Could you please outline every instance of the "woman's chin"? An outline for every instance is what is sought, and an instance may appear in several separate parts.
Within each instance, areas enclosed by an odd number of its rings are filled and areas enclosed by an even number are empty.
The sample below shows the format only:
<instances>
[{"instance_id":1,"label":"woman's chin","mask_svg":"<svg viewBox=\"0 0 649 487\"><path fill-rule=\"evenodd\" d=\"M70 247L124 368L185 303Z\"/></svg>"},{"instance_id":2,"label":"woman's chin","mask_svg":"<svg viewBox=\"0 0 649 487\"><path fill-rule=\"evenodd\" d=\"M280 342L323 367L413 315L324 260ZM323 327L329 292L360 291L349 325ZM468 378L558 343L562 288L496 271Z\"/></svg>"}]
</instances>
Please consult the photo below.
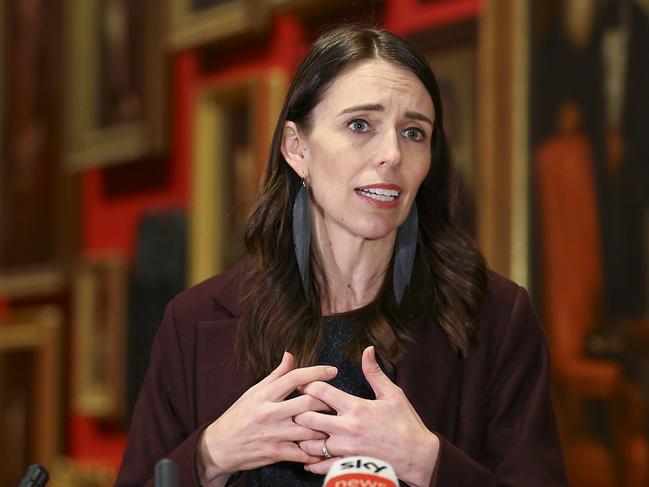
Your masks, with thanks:
<instances>
[{"instance_id":1,"label":"woman's chin","mask_svg":"<svg viewBox=\"0 0 649 487\"><path fill-rule=\"evenodd\" d=\"M386 222L369 222L358 227L357 234L359 236L369 240L380 240L386 238L391 238L397 229L397 225Z\"/></svg>"}]
</instances>

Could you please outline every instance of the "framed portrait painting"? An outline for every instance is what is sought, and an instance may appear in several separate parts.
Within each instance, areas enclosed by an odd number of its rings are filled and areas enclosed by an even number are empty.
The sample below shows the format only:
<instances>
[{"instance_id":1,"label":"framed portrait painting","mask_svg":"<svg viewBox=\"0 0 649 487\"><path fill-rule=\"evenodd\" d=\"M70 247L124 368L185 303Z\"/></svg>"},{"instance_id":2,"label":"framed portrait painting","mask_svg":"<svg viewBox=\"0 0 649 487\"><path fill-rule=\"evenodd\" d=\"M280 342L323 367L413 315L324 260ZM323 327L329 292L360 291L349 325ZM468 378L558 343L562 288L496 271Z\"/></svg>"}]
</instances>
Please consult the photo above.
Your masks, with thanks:
<instances>
[{"instance_id":1,"label":"framed portrait painting","mask_svg":"<svg viewBox=\"0 0 649 487\"><path fill-rule=\"evenodd\" d=\"M529 287L546 333L553 360L554 402L570 484L577 487L596 484L604 486L643 485L649 481L646 467L649 438L645 425L649 414L648 350L649 336L649 244L649 164L649 146L644 115L649 109L645 88L649 83L649 69L644 61L649 40L649 5L644 1L527 1L486 2L481 27L480 144L486 174L480 179L487 191L492 224L484 228L488 250L514 279ZM509 231L498 235L496 222L503 219Z\"/></svg>"},{"instance_id":2,"label":"framed portrait painting","mask_svg":"<svg viewBox=\"0 0 649 487\"><path fill-rule=\"evenodd\" d=\"M477 233L477 220L476 193L478 189L477 176L478 159L477 120L478 105L477 100L477 25L475 21L466 21L417 36L413 39L417 46L425 55L436 77L439 86L444 114L444 127L453 164L457 174L460 192L457 211L459 220L464 229L475 237Z\"/></svg>"},{"instance_id":3,"label":"framed portrait painting","mask_svg":"<svg viewBox=\"0 0 649 487\"><path fill-rule=\"evenodd\" d=\"M32 0L28 2L0 1L0 127L0 295L9 297L58 292L64 285L62 265L72 252L75 244L75 181L61 170L60 150L62 137L60 112L62 95L61 71L63 24L63 1Z\"/></svg>"},{"instance_id":4,"label":"framed portrait painting","mask_svg":"<svg viewBox=\"0 0 649 487\"><path fill-rule=\"evenodd\" d=\"M0 324L0 439L0 477L5 485L17 485L28 465L35 463L50 465L61 446L61 435L60 428L62 411L60 402L61 380L61 339L62 315L54 306L11 312Z\"/></svg>"},{"instance_id":5,"label":"framed portrait painting","mask_svg":"<svg viewBox=\"0 0 649 487\"><path fill-rule=\"evenodd\" d=\"M267 154L275 124L281 110L287 76L281 71L274 70L267 73L260 73L207 85L199 93L196 100L194 125L192 195L189 236L189 280L191 285L220 272L236 262L244 254L243 239L247 215L255 196L258 183Z\"/></svg>"},{"instance_id":6,"label":"framed portrait painting","mask_svg":"<svg viewBox=\"0 0 649 487\"><path fill-rule=\"evenodd\" d=\"M224 40L229 38L258 32L263 28L268 18L269 9L266 2L259 0L166 0L169 12L168 31L168 46L173 50L199 46Z\"/></svg>"},{"instance_id":7,"label":"framed portrait painting","mask_svg":"<svg viewBox=\"0 0 649 487\"><path fill-rule=\"evenodd\" d=\"M69 0L67 4L66 18L69 24L66 46L70 57L67 66L67 102L65 161L69 170L77 171L90 167L121 163L158 156L164 151L166 139L166 110L164 97L167 79L163 44L164 12L155 0L130 1L126 0Z\"/></svg>"},{"instance_id":8,"label":"framed portrait painting","mask_svg":"<svg viewBox=\"0 0 649 487\"><path fill-rule=\"evenodd\" d=\"M123 416L125 376L127 268L125 259L117 255L84 258L77 267L74 276L74 309L73 329L75 349L74 358L74 406L76 411L91 417L119 422Z\"/></svg>"}]
</instances>

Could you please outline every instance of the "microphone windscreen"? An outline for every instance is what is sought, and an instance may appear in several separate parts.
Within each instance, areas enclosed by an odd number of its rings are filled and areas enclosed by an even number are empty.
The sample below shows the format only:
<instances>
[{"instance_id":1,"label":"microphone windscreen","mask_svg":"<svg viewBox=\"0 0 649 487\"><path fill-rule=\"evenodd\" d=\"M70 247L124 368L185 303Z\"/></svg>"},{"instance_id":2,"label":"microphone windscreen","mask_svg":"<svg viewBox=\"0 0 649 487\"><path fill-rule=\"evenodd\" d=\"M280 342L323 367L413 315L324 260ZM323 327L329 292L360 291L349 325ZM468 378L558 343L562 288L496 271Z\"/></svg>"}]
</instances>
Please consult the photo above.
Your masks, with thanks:
<instances>
[{"instance_id":1,"label":"microphone windscreen","mask_svg":"<svg viewBox=\"0 0 649 487\"><path fill-rule=\"evenodd\" d=\"M391 465L386 462L371 457L359 456L341 458L333 464L325 478L324 487L398 487L399 483L394 470Z\"/></svg>"},{"instance_id":2,"label":"microphone windscreen","mask_svg":"<svg viewBox=\"0 0 649 487\"><path fill-rule=\"evenodd\" d=\"M165 458L157 462L155 469L155 487L177 487L177 470L176 465L172 460Z\"/></svg>"},{"instance_id":3,"label":"microphone windscreen","mask_svg":"<svg viewBox=\"0 0 649 487\"><path fill-rule=\"evenodd\" d=\"M33 464L28 467L18 485L18 487L42 487L46 484L49 479L49 475L46 468L39 464Z\"/></svg>"}]
</instances>

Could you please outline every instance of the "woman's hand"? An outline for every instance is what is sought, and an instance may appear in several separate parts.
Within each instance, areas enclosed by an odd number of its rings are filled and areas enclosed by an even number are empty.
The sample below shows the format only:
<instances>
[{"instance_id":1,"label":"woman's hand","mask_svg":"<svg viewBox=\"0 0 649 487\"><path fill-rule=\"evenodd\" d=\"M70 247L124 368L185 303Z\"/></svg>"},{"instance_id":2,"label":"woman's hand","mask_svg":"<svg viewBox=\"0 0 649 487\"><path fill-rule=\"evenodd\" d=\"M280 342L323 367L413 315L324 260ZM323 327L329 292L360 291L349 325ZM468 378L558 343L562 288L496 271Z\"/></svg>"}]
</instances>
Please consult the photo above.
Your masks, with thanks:
<instances>
[{"instance_id":1,"label":"woman's hand","mask_svg":"<svg viewBox=\"0 0 649 487\"><path fill-rule=\"evenodd\" d=\"M398 477L414 486L428 485L433 473L439 450L439 438L428 430L400 388L390 381L376 362L374 347L369 347L364 350L362 358L362 370L376 396L376 400L366 400L347 394L324 382L319 381L308 384L302 388L303 392L326 403L338 412L336 416L307 411L294 417L295 422L310 430L318 430L330 435L326 442L327 450L334 458L304 465L306 470L324 475L336 459L352 455L362 455L371 456L388 462L394 467ZM299 441L300 448L311 456L322 456L323 440L318 438Z\"/></svg>"},{"instance_id":2,"label":"woman's hand","mask_svg":"<svg viewBox=\"0 0 649 487\"><path fill-rule=\"evenodd\" d=\"M205 429L199 441L198 462L198 473L205 485L224 485L228 477L235 472L252 469L282 461L312 463L322 460L316 455L311 455L299 448L297 442L308 440L323 440L327 435L295 423L292 417L310 411L329 411L329 407L317 398L307 395L284 400L291 392L305 384L316 381L326 381L334 378L338 370L330 366L317 366L295 369L293 356L286 351L280 365L265 378L247 391L220 417Z\"/></svg>"}]
</instances>

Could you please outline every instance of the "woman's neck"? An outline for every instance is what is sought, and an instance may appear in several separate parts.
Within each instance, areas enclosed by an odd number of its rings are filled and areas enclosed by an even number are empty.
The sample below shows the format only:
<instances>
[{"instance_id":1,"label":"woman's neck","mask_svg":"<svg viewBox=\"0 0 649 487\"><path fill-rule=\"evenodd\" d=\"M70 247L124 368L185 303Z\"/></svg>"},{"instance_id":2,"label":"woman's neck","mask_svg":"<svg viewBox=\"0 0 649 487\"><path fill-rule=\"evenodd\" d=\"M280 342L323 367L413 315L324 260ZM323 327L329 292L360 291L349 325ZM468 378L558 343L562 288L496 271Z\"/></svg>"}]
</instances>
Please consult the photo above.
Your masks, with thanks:
<instances>
[{"instance_id":1,"label":"woman's neck","mask_svg":"<svg viewBox=\"0 0 649 487\"><path fill-rule=\"evenodd\" d=\"M382 286L393 252L396 231L381 239L366 239L351 234L342 228L322 223L314 225L312 237L312 248L315 254L318 270L316 274L321 291L322 309L323 315L346 312L365 306L376 298Z\"/></svg>"}]
</instances>

